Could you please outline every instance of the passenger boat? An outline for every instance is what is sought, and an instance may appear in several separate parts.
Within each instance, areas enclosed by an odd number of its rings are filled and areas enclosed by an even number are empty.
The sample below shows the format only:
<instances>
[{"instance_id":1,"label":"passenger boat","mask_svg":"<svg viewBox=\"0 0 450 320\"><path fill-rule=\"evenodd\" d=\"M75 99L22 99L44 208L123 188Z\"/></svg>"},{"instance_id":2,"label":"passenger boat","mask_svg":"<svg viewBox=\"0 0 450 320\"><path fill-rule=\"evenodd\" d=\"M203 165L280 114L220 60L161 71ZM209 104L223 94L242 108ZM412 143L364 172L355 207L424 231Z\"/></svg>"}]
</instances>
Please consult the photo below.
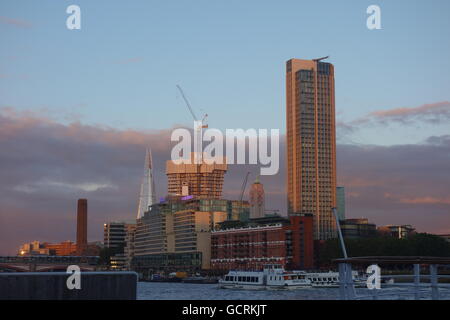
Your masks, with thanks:
<instances>
[{"instance_id":1,"label":"passenger boat","mask_svg":"<svg viewBox=\"0 0 450 320\"><path fill-rule=\"evenodd\" d=\"M307 279L304 273L285 271L281 265L273 264L273 265L265 265L263 271L230 271L223 279L219 280L219 288L230 289L247 289L251 290L282 289L293 289L311 287L311 282Z\"/></svg>"},{"instance_id":2,"label":"passenger boat","mask_svg":"<svg viewBox=\"0 0 450 320\"><path fill-rule=\"evenodd\" d=\"M325 288L336 288L340 286L339 277L339 273L330 271L328 272L306 273L306 279L309 279L312 287ZM364 279L359 277L357 271L352 271L352 279L355 286L360 287L365 286L366 284Z\"/></svg>"},{"instance_id":3,"label":"passenger boat","mask_svg":"<svg viewBox=\"0 0 450 320\"><path fill-rule=\"evenodd\" d=\"M331 271L327 272L316 272L310 273L303 271L285 271L281 265L265 265L263 271L230 271L223 279L219 280L219 288L232 289L267 290L268 289L289 289L306 288L310 287L315 288L335 288L339 287L339 273ZM365 279L358 276L358 271L353 271L352 276L355 287L361 287L366 285Z\"/></svg>"}]
</instances>

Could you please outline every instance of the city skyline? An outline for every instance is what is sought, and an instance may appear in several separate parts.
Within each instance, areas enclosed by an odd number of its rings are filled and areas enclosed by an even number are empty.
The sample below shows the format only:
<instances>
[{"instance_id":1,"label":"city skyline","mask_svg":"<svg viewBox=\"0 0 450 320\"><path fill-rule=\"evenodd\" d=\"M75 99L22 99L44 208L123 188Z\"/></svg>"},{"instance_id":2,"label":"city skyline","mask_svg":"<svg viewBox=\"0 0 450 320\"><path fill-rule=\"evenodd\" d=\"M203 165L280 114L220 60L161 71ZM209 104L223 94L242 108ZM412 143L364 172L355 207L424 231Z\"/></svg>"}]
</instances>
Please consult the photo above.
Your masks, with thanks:
<instances>
[{"instance_id":1,"label":"city skyline","mask_svg":"<svg viewBox=\"0 0 450 320\"><path fill-rule=\"evenodd\" d=\"M15 254L20 244L35 240L55 242L76 238L72 225L76 222L72 201L77 198L89 198L88 239L101 240L103 222L136 217L137 196L142 175L142 154L148 146L153 150L157 198L165 196L166 185L165 161L170 158L170 133L173 127L190 123L190 117L174 86L178 83L183 85L195 110L208 112L210 127L281 128L280 172L272 177L263 177L267 209L278 209L286 215L285 164L284 62L293 57L308 59L328 55L336 69L337 185L346 187L347 217L364 217L377 224L411 224L420 231L450 233L449 161L450 145L450 99L448 95L450 63L446 58L450 53L448 41L449 21L445 17L449 3L442 1L440 9L418 2L413 10L404 2L391 3L380 1L383 12L383 30L370 32L365 26L365 9L370 2L350 2L342 5L327 1L325 13L319 5L292 3L291 7L234 3L230 7L203 3L190 7L185 4L160 4L152 6L140 1L136 9L121 10L123 6L107 3L114 21L96 21L103 10L103 5L79 1L85 19L79 34L65 29L65 9L69 2L54 6L43 0L37 6L1 4L0 34L6 42L1 54L0 81L0 254ZM255 178L259 167L230 166L224 181L224 199L238 199L243 175L250 170ZM186 11L199 19L183 30ZM319 29L314 21L323 12L327 22ZM427 25L412 22L413 18L427 20ZM303 39L303 43L292 41L292 37ZM247 15L252 15L252 24L247 21ZM194 9L204 6L200 14ZM151 28L159 24L164 28Z\"/></svg>"}]
</instances>

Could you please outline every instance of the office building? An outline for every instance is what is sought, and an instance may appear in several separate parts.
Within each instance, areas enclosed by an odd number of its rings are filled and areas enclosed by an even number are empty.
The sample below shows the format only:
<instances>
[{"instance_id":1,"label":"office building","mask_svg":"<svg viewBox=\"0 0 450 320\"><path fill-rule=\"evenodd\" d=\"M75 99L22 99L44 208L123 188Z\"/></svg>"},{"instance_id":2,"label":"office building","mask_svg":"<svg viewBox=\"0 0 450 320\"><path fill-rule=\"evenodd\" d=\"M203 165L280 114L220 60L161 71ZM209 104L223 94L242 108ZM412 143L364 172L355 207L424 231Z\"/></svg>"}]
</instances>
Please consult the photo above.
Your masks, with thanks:
<instances>
[{"instance_id":1,"label":"office building","mask_svg":"<svg viewBox=\"0 0 450 320\"><path fill-rule=\"evenodd\" d=\"M104 224L104 247L107 248L121 249L122 251L125 246L126 227L126 223L118 221L119 222L110 222Z\"/></svg>"},{"instance_id":2,"label":"office building","mask_svg":"<svg viewBox=\"0 0 450 320\"><path fill-rule=\"evenodd\" d=\"M124 270L127 268L127 264L128 258L127 254L131 254L131 243L127 252L127 238L131 237L131 235L136 227L136 223L133 221L117 221L115 222L111 222L104 224L104 248L111 248L111 254L110 261L111 269L116 270Z\"/></svg>"},{"instance_id":3,"label":"office building","mask_svg":"<svg viewBox=\"0 0 450 320\"><path fill-rule=\"evenodd\" d=\"M210 268L211 250L211 231L217 228L218 224L226 220L228 216L232 214L234 208L230 201L219 199L197 199L191 196L177 197L171 196L157 205L153 205L150 211L145 213L143 218L138 219L135 236L134 257L132 261L132 269L142 274L147 275L154 272L188 271L192 272Z\"/></svg>"},{"instance_id":4,"label":"office building","mask_svg":"<svg viewBox=\"0 0 450 320\"><path fill-rule=\"evenodd\" d=\"M336 225L332 210L336 205L336 148L335 125L334 66L319 59L310 60L290 59L286 65L286 109L287 131L287 175L288 215L311 213L314 217L314 237L318 240L324 240L337 237Z\"/></svg>"}]
</instances>

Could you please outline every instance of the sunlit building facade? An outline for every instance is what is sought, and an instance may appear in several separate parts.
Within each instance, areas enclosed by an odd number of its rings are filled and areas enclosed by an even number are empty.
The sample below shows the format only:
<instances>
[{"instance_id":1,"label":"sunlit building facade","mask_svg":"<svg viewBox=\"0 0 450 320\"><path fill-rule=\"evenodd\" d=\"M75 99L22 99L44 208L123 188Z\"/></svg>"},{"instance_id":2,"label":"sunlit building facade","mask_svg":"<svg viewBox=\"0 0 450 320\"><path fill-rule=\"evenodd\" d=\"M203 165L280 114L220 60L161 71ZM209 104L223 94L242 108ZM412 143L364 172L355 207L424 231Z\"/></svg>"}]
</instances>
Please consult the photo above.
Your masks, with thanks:
<instances>
[{"instance_id":1,"label":"sunlit building facade","mask_svg":"<svg viewBox=\"0 0 450 320\"><path fill-rule=\"evenodd\" d=\"M176 163L170 159L166 163L166 173L168 180L168 195L183 196L191 195L201 198L206 198L221 199L224 177L227 170L226 160L224 159L222 164L216 163L209 164L203 161L198 164L194 163L194 153L191 154L191 163Z\"/></svg>"},{"instance_id":2,"label":"sunlit building facade","mask_svg":"<svg viewBox=\"0 0 450 320\"><path fill-rule=\"evenodd\" d=\"M151 210L145 213L143 218L138 219L135 236L134 253L132 268L142 274L159 271L194 271L210 268L211 250L211 232L231 214L228 201L220 199L196 199L192 196L184 197L170 197L164 201L151 207Z\"/></svg>"},{"instance_id":3,"label":"sunlit building facade","mask_svg":"<svg viewBox=\"0 0 450 320\"><path fill-rule=\"evenodd\" d=\"M288 211L290 215L310 213L314 215L314 239L319 240L324 240L336 237L336 225L331 208L336 207L336 148L335 125L334 66L329 63L321 62L320 59L310 60L290 59L286 65L286 102L287 136L287 181Z\"/></svg>"},{"instance_id":4,"label":"sunlit building facade","mask_svg":"<svg viewBox=\"0 0 450 320\"><path fill-rule=\"evenodd\" d=\"M225 271L238 269L243 270L262 270L264 265L274 263L279 264L288 269L311 269L313 266L313 218L310 213L309 215L293 215L288 218L279 216L269 216L262 218L251 219L243 225L234 227L224 227L225 224L221 224L221 229L212 231L211 246L211 268L217 270L221 270Z\"/></svg>"}]
</instances>

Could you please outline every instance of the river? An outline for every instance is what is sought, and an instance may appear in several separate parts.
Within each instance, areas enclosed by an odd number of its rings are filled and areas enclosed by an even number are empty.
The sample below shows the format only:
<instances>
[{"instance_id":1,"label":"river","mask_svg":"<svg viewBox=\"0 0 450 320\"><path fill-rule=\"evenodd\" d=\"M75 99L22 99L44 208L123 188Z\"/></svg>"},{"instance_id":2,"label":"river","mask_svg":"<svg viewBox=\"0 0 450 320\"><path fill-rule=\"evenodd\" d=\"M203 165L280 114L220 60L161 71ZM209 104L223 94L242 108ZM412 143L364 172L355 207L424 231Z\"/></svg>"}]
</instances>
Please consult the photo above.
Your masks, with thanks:
<instances>
[{"instance_id":1,"label":"river","mask_svg":"<svg viewBox=\"0 0 450 320\"><path fill-rule=\"evenodd\" d=\"M137 299L140 300L335 300L339 299L339 288L306 288L291 290L241 290L219 289L216 284L200 284L178 283L146 282L139 282L137 289ZM367 295L373 292L366 289L357 288L356 291L357 295ZM382 293L391 292L389 293L400 292L397 288L381 289ZM450 299L450 295L441 293L441 299ZM422 298L429 299L429 294L424 294ZM385 299L393 299L393 296L386 296ZM412 299L411 295L406 299Z\"/></svg>"}]
</instances>

